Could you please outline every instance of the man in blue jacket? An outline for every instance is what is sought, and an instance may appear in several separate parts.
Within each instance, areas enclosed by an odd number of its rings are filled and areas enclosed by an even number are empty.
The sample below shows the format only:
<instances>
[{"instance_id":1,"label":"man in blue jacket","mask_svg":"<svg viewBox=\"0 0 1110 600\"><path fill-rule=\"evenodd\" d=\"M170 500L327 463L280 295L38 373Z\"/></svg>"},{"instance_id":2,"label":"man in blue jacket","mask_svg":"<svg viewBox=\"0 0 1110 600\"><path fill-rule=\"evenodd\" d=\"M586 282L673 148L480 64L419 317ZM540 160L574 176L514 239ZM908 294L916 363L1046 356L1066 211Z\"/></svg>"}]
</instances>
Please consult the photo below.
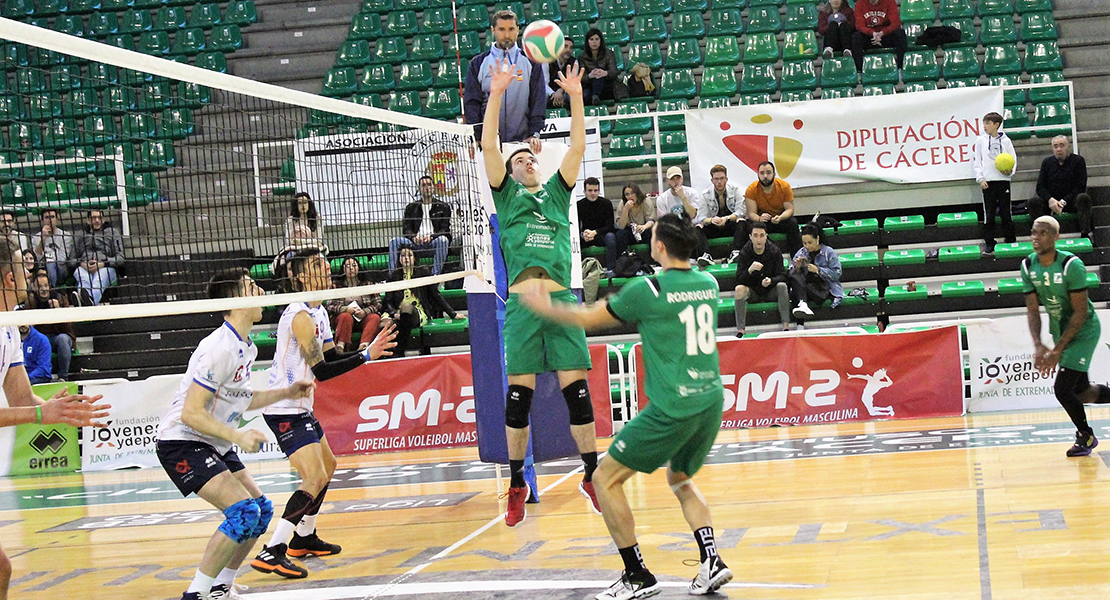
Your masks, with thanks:
<instances>
[{"instance_id":1,"label":"man in blue jacket","mask_svg":"<svg viewBox=\"0 0 1110 600\"><path fill-rule=\"evenodd\" d=\"M491 34L495 42L490 50L476 56L470 62L464 90L464 115L466 123L475 125L475 137L481 139L482 125L490 88L490 67L500 61L505 61L516 74L516 78L506 91L500 115L499 131L501 143L512 142L528 142L533 153L540 153L541 147L539 135L544 125L547 96L547 86L541 66L531 61L516 43L519 33L516 14L509 10L499 10L491 18Z\"/></svg>"},{"instance_id":2,"label":"man in blue jacket","mask_svg":"<svg viewBox=\"0 0 1110 600\"><path fill-rule=\"evenodd\" d=\"M48 383L52 380L51 361L51 345L45 335L37 331L34 327L27 325L20 325L19 330L21 335L24 358L23 362L29 379L32 384Z\"/></svg>"}]
</instances>

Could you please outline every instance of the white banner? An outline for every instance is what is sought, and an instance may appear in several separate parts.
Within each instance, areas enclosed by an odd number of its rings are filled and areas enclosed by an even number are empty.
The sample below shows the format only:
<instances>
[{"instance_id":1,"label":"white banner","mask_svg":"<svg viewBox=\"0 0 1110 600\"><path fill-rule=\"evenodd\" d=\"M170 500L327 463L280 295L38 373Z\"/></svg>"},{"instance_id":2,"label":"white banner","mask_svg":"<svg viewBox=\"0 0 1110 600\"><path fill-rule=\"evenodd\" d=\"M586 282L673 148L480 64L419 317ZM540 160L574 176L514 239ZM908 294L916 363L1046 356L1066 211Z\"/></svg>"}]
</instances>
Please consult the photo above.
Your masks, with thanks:
<instances>
[{"instance_id":1,"label":"white banner","mask_svg":"<svg viewBox=\"0 0 1110 600\"><path fill-rule=\"evenodd\" d=\"M687 112L686 119L692 186L701 189L710 185L709 169L719 163L728 168L730 180L744 187L755 180L759 162L774 161L779 176L796 188L811 186L879 180L897 183L919 183L972 178L971 149L976 136L982 133L981 119L987 112L1003 110L1002 87L973 87L881 96L742 106Z\"/></svg>"},{"instance_id":2,"label":"white banner","mask_svg":"<svg viewBox=\"0 0 1110 600\"><path fill-rule=\"evenodd\" d=\"M969 354L971 397L968 404L968 412L975 412L1059 408L1053 389L1056 373L1052 371L1047 378L1042 378L1033 365L1033 343L1028 331L1027 318L1023 315L995 319L985 323L973 323L966 326ZM1095 351L1089 372L1092 383L1106 383L1107 374L1110 370L1110 310L1096 310L1102 327L1102 337ZM1048 331L1048 318L1042 312L1042 340L1047 344L1052 343Z\"/></svg>"},{"instance_id":3,"label":"white banner","mask_svg":"<svg viewBox=\"0 0 1110 600\"><path fill-rule=\"evenodd\" d=\"M112 406L111 415L106 428L86 428L82 435L82 471L96 471L140 467L160 467L155 451L158 428L162 418L169 410L182 378L179 374L152 377L141 381L119 381L104 383L93 381L83 385L83 393L90 395L102 394L105 402ZM280 458L284 458L273 434L262 418L261 411L249 411L241 417L240 428L262 431L268 440L259 453L238 453L243 462ZM264 369L252 372L252 388L258 390L266 389L267 373Z\"/></svg>"}]
</instances>

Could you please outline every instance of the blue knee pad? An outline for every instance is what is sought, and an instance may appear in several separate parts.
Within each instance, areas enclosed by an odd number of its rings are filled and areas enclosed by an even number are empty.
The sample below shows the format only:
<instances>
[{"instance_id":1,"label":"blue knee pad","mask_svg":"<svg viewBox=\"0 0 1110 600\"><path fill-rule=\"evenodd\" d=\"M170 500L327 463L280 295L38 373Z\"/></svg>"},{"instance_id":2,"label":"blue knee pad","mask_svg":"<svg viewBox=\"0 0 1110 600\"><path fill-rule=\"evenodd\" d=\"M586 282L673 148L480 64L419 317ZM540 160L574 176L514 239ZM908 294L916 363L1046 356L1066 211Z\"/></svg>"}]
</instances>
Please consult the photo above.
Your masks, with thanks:
<instances>
[{"instance_id":1,"label":"blue knee pad","mask_svg":"<svg viewBox=\"0 0 1110 600\"><path fill-rule=\"evenodd\" d=\"M257 524L252 532L250 537L257 538L266 533L268 526L274 515L273 504L264 495L254 499L254 503L259 507L260 515Z\"/></svg>"},{"instance_id":2,"label":"blue knee pad","mask_svg":"<svg viewBox=\"0 0 1110 600\"><path fill-rule=\"evenodd\" d=\"M225 520L218 528L218 530L237 543L241 543L251 538L260 518L260 508L253 499L247 499L235 503L224 510Z\"/></svg>"}]
</instances>

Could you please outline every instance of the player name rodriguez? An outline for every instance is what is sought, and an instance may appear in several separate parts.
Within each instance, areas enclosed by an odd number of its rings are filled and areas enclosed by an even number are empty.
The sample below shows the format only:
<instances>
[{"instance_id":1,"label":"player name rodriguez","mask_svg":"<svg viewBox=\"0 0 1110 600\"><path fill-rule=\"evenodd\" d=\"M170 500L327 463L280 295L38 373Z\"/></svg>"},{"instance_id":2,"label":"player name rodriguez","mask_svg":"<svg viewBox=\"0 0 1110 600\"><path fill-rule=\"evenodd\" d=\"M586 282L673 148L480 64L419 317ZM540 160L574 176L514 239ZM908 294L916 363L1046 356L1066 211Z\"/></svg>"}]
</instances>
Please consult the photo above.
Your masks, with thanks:
<instances>
[{"instance_id":1,"label":"player name rodriguez","mask_svg":"<svg viewBox=\"0 0 1110 600\"><path fill-rule=\"evenodd\" d=\"M668 303L691 302L696 301L717 300L719 293L715 290L698 290L694 291L672 292L666 293L666 300Z\"/></svg>"}]
</instances>

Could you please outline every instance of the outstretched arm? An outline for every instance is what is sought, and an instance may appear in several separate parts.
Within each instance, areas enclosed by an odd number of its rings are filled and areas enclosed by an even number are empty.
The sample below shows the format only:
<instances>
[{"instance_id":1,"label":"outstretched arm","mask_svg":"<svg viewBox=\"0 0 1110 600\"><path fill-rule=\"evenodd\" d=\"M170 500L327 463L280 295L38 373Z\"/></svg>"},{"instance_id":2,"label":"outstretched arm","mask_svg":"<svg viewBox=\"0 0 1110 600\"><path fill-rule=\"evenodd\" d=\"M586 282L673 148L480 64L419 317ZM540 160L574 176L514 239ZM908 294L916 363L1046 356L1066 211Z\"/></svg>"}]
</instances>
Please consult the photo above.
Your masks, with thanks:
<instances>
[{"instance_id":1,"label":"outstretched arm","mask_svg":"<svg viewBox=\"0 0 1110 600\"><path fill-rule=\"evenodd\" d=\"M491 73L491 89L484 116L481 143L488 181L492 187L499 188L504 181L506 174L504 159L499 147L499 121L504 95L514 76L510 69L511 65L506 61L498 60L490 67Z\"/></svg>"},{"instance_id":2,"label":"outstretched arm","mask_svg":"<svg viewBox=\"0 0 1110 600\"><path fill-rule=\"evenodd\" d=\"M573 186L576 182L583 158L586 145L584 120L585 118L582 85L581 87L582 71L577 61L566 73L561 72L556 83L569 96L571 108L570 146L563 158L560 168L560 173L567 184Z\"/></svg>"},{"instance_id":3,"label":"outstretched arm","mask_svg":"<svg viewBox=\"0 0 1110 600\"><path fill-rule=\"evenodd\" d=\"M548 320L558 323L580 327L591 330L615 326L621 322L609 311L607 302L603 300L587 307L565 303L552 303L549 292L538 286L529 287L527 292L521 296L522 300L531 311Z\"/></svg>"}]
</instances>

